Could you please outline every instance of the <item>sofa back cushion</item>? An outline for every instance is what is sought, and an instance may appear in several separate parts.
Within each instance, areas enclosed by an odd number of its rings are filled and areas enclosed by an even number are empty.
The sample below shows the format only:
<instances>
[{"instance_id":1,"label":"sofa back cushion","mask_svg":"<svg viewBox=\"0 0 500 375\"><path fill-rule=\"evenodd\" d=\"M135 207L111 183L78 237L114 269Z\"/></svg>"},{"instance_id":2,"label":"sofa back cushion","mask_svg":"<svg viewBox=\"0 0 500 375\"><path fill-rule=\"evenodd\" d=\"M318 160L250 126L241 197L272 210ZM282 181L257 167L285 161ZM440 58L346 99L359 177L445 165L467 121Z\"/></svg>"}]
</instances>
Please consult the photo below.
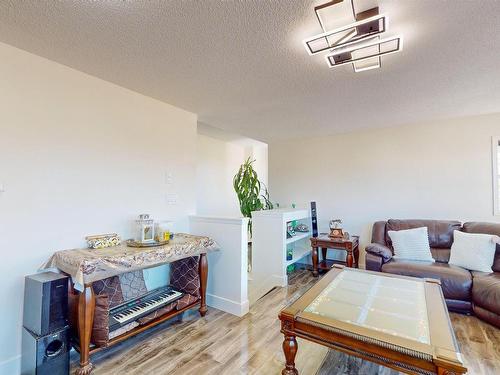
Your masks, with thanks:
<instances>
[{"instance_id":1,"label":"sofa back cushion","mask_svg":"<svg viewBox=\"0 0 500 375\"><path fill-rule=\"evenodd\" d=\"M450 258L451 250L452 249L432 248L431 249L431 253L433 258L436 262L443 263L448 263Z\"/></svg>"},{"instance_id":2,"label":"sofa back cushion","mask_svg":"<svg viewBox=\"0 0 500 375\"><path fill-rule=\"evenodd\" d=\"M418 228L395 231L388 231L388 234L392 242L394 250L394 259L405 260L427 261L432 262L434 261L431 254L428 238L428 231L427 227L420 227Z\"/></svg>"},{"instance_id":3,"label":"sofa back cushion","mask_svg":"<svg viewBox=\"0 0 500 375\"><path fill-rule=\"evenodd\" d=\"M500 236L500 223L471 222L468 222L463 225L462 231L469 233L481 233L495 235ZM500 272L500 245L497 243L496 251L492 268L493 272Z\"/></svg>"},{"instance_id":4,"label":"sofa back cushion","mask_svg":"<svg viewBox=\"0 0 500 375\"><path fill-rule=\"evenodd\" d=\"M490 273L492 272L492 266L496 250L496 242L497 236L488 234L478 233L469 233L461 231L455 231L454 236L454 242L451 249L451 254L449 263L472 271L476 271Z\"/></svg>"},{"instance_id":5,"label":"sofa back cushion","mask_svg":"<svg viewBox=\"0 0 500 375\"><path fill-rule=\"evenodd\" d=\"M434 249L450 249L453 242L453 230L461 230L461 223L458 221L430 220L407 220L391 219L387 221L385 239L387 246L392 247L392 243L387 231L394 231L410 229L422 227L427 227L428 231L430 247Z\"/></svg>"}]
</instances>

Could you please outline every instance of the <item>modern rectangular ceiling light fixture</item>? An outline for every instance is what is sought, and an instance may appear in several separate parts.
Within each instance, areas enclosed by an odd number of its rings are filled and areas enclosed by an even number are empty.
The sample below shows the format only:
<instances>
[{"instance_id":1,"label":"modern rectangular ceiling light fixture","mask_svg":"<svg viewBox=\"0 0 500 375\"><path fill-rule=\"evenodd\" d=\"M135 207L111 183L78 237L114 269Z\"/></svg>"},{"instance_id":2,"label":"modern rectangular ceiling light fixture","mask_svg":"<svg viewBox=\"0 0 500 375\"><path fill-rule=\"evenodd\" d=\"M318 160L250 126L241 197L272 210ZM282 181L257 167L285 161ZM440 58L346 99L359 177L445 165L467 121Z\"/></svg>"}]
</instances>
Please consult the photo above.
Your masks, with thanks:
<instances>
[{"instance_id":1,"label":"modern rectangular ceiling light fixture","mask_svg":"<svg viewBox=\"0 0 500 375\"><path fill-rule=\"evenodd\" d=\"M353 62L353 67L355 72L360 72L368 70L380 68L381 66L381 60L380 56L376 56L378 57L369 58L359 61L357 61Z\"/></svg>"},{"instance_id":2,"label":"modern rectangular ceiling light fixture","mask_svg":"<svg viewBox=\"0 0 500 375\"><path fill-rule=\"evenodd\" d=\"M326 57L329 67L335 67L347 64L352 64L354 71L359 72L380 68L382 56L397 52L402 49L402 37L392 37L381 40L381 36L388 30L388 19L386 15L380 14L378 6L356 12L354 5L354 0L331 0L313 8L323 33L318 34L303 41L305 47L309 55L314 55L324 52L329 53Z\"/></svg>"},{"instance_id":3,"label":"modern rectangular ceiling light fixture","mask_svg":"<svg viewBox=\"0 0 500 375\"><path fill-rule=\"evenodd\" d=\"M324 33L325 31L337 29L344 25L350 24L379 14L379 10L378 6L369 9L356 14L353 0L332 0L314 7L315 14ZM376 23L377 21L373 21L373 24L367 23L362 27L358 27L357 33L360 34L365 33L365 30L373 27L377 27Z\"/></svg>"},{"instance_id":4,"label":"modern rectangular ceiling light fixture","mask_svg":"<svg viewBox=\"0 0 500 375\"><path fill-rule=\"evenodd\" d=\"M358 21L330 31L325 32L304 40L304 45L310 56L330 49L344 46L363 41L369 38L382 33L386 31L387 23L387 17L382 14L381 15L377 15ZM366 30L366 33L359 34L357 30ZM363 27L367 25L371 25L368 30Z\"/></svg>"},{"instance_id":5,"label":"modern rectangular ceiling light fixture","mask_svg":"<svg viewBox=\"0 0 500 375\"><path fill-rule=\"evenodd\" d=\"M336 29L344 25L360 20L355 18L356 16L354 12L353 5L350 0L334 0L314 7L314 11L323 32ZM370 14L371 17L374 14Z\"/></svg>"},{"instance_id":6,"label":"modern rectangular ceiling light fixture","mask_svg":"<svg viewBox=\"0 0 500 375\"><path fill-rule=\"evenodd\" d=\"M363 57L363 55L373 54L377 54L378 56L373 57L358 61L353 62L353 68L355 72L360 72L380 68L381 66L381 59L379 55L380 52L380 44L367 47L367 48L357 52L354 52L353 55L355 57ZM380 40L380 36L376 36L375 39Z\"/></svg>"},{"instance_id":7,"label":"modern rectangular ceiling light fixture","mask_svg":"<svg viewBox=\"0 0 500 375\"><path fill-rule=\"evenodd\" d=\"M403 43L401 36L387 38L387 39L371 41L367 43L351 46L344 48L335 49L333 53L327 55L326 59L330 68L352 63L360 64L359 67L360 71L376 68L373 63L375 58L401 51Z\"/></svg>"}]
</instances>

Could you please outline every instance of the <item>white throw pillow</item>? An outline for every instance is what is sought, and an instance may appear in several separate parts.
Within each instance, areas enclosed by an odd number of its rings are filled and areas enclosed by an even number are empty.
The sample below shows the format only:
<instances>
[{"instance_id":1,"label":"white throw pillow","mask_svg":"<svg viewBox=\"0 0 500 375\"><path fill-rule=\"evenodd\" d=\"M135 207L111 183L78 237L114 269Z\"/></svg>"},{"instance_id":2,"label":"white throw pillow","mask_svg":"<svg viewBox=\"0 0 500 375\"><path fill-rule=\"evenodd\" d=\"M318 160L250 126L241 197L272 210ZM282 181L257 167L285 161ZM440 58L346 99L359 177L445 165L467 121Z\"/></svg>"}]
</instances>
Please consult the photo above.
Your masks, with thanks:
<instances>
[{"instance_id":1,"label":"white throw pillow","mask_svg":"<svg viewBox=\"0 0 500 375\"><path fill-rule=\"evenodd\" d=\"M496 249L496 244L497 236L485 234L467 233L455 230L454 233L454 241L451 248L451 253L449 263L458 266L471 270L491 273Z\"/></svg>"},{"instance_id":2,"label":"white throw pillow","mask_svg":"<svg viewBox=\"0 0 500 375\"><path fill-rule=\"evenodd\" d=\"M394 250L395 255L394 256L395 259L408 260L427 261L434 262L430 249L427 226L413 229L394 231L388 231L388 235L390 236Z\"/></svg>"}]
</instances>

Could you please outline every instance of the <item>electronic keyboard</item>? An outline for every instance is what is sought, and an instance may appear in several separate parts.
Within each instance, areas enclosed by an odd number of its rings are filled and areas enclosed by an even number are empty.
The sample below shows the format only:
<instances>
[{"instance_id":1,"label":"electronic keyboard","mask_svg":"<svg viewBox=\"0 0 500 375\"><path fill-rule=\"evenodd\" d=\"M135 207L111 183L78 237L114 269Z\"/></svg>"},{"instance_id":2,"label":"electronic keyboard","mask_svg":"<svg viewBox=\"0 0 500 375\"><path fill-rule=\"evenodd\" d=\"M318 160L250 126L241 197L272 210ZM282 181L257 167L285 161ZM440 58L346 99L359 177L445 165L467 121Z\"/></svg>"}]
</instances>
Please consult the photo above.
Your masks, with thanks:
<instances>
[{"instance_id":1,"label":"electronic keyboard","mask_svg":"<svg viewBox=\"0 0 500 375\"><path fill-rule=\"evenodd\" d=\"M128 301L110 309L109 314L109 331L115 330L127 324L151 313L160 308L177 300L183 296L183 294L169 286L166 286L155 289L150 292L137 298Z\"/></svg>"}]
</instances>

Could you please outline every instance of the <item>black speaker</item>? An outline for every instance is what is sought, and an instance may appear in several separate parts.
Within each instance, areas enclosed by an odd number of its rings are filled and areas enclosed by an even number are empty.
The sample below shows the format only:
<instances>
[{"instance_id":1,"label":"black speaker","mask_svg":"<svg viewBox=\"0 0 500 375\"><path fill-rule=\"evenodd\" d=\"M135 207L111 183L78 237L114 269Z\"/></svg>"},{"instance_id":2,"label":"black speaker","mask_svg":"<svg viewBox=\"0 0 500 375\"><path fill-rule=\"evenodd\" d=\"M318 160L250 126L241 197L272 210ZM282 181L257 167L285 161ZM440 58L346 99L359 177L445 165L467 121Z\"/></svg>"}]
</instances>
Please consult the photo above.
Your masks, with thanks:
<instances>
[{"instance_id":1,"label":"black speaker","mask_svg":"<svg viewBox=\"0 0 500 375\"><path fill-rule=\"evenodd\" d=\"M31 332L27 329L23 327L22 342L22 350L21 375L65 375L69 374L69 326L44 336L39 336Z\"/></svg>"},{"instance_id":2,"label":"black speaker","mask_svg":"<svg viewBox=\"0 0 500 375\"><path fill-rule=\"evenodd\" d=\"M24 311L23 318L23 326L38 336L43 336L55 331L59 330L68 325L68 277L64 275L52 272L45 272L25 277Z\"/></svg>"},{"instance_id":3,"label":"black speaker","mask_svg":"<svg viewBox=\"0 0 500 375\"><path fill-rule=\"evenodd\" d=\"M318 230L317 217L316 202L311 202L311 209L312 227L312 237L318 237Z\"/></svg>"}]
</instances>

